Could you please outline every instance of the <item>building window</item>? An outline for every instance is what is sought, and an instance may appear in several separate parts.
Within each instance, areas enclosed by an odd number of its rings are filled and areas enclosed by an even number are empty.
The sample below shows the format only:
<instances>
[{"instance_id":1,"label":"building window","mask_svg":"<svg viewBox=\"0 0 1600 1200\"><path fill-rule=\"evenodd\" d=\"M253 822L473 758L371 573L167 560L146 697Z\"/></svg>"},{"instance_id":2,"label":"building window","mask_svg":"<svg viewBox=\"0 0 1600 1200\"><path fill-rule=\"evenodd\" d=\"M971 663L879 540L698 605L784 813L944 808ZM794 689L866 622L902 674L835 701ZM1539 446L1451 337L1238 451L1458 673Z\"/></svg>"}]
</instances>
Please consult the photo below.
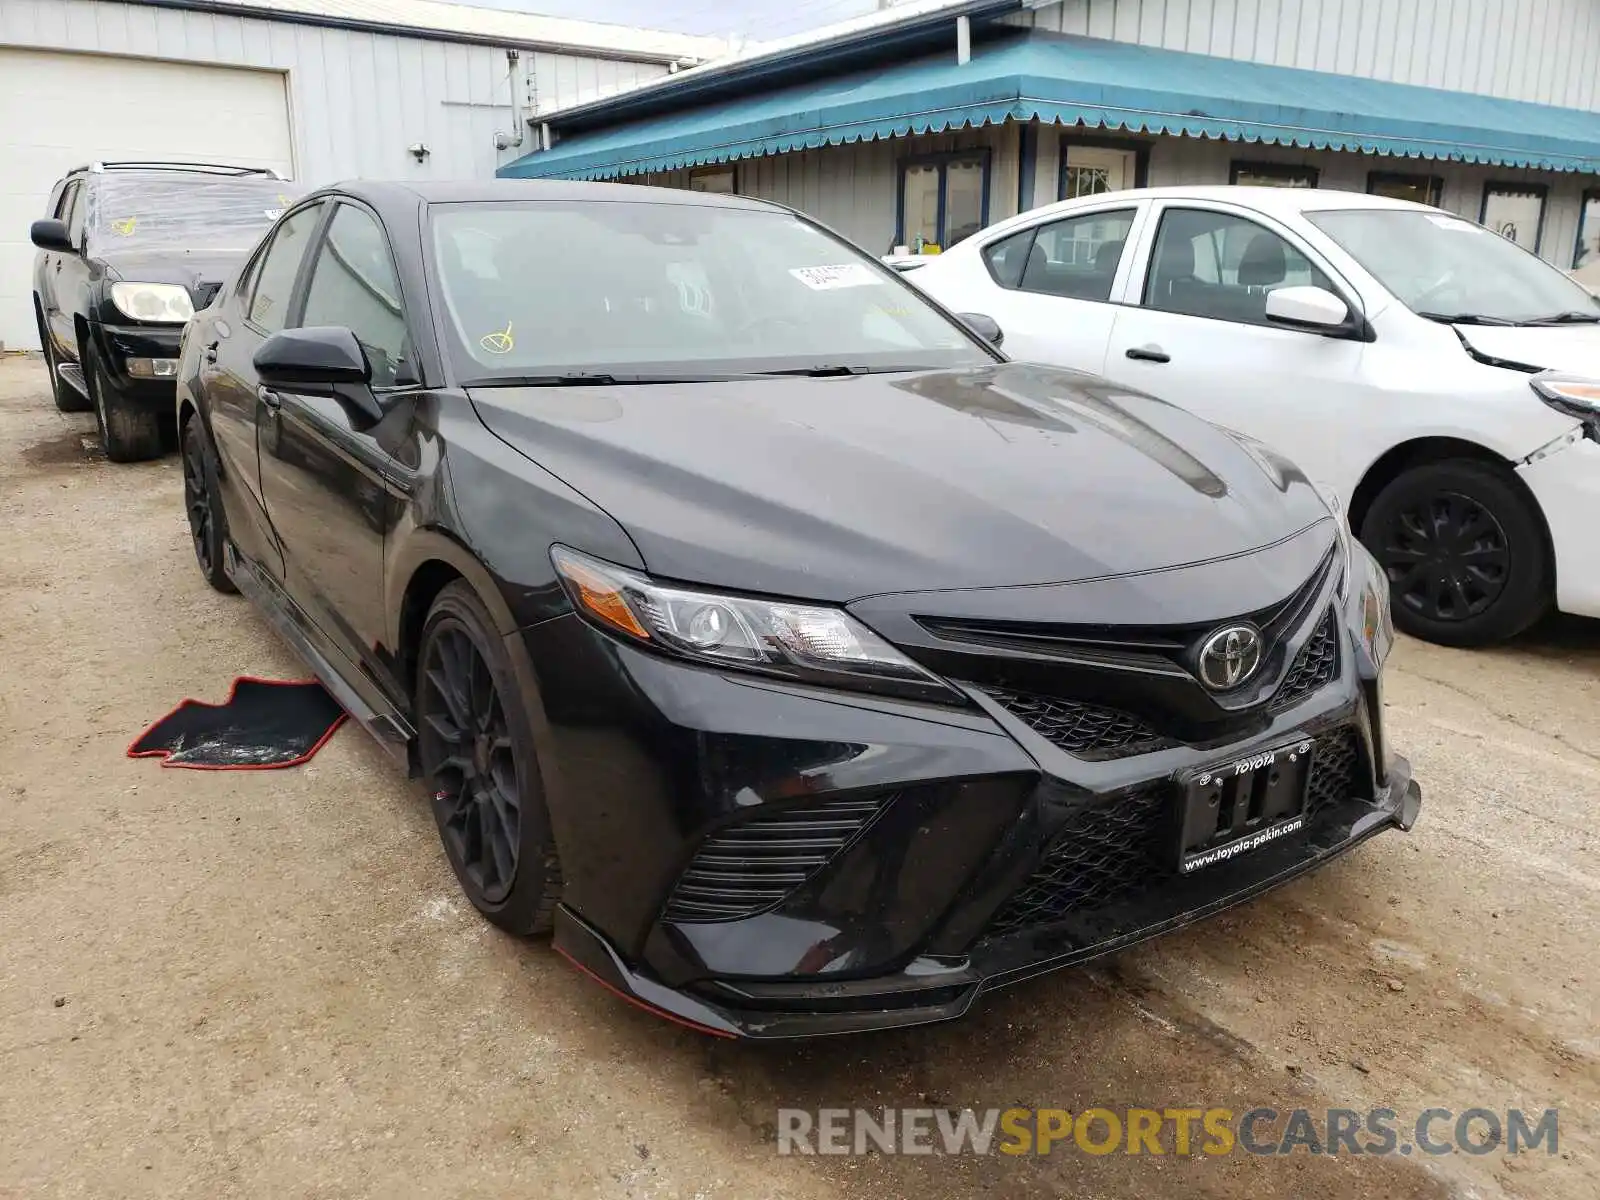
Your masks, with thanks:
<instances>
[{"instance_id":1,"label":"building window","mask_svg":"<svg viewBox=\"0 0 1600 1200\"><path fill-rule=\"evenodd\" d=\"M1319 173L1318 168L1275 163L1235 161L1230 164L1230 185L1305 188L1314 188L1318 186Z\"/></svg>"},{"instance_id":2,"label":"building window","mask_svg":"<svg viewBox=\"0 0 1600 1200\"><path fill-rule=\"evenodd\" d=\"M1372 172L1368 174L1367 193L1439 207L1442 195L1442 179L1437 176L1383 172Z\"/></svg>"},{"instance_id":3,"label":"building window","mask_svg":"<svg viewBox=\"0 0 1600 1200\"><path fill-rule=\"evenodd\" d=\"M979 231L988 221L989 155L987 150L911 160L902 163L900 179L900 227L896 241L915 252L920 247L946 248Z\"/></svg>"},{"instance_id":4,"label":"building window","mask_svg":"<svg viewBox=\"0 0 1600 1200\"><path fill-rule=\"evenodd\" d=\"M1543 184L1489 182L1485 187L1480 217L1480 223L1526 249L1535 252L1539 249L1547 190Z\"/></svg>"},{"instance_id":5,"label":"building window","mask_svg":"<svg viewBox=\"0 0 1600 1200\"><path fill-rule=\"evenodd\" d=\"M1058 193L1058 199L1069 199L1142 186L1142 154L1140 148L1132 146L1070 142L1064 139L1061 144L1061 165Z\"/></svg>"},{"instance_id":6,"label":"building window","mask_svg":"<svg viewBox=\"0 0 1600 1200\"><path fill-rule=\"evenodd\" d=\"M1573 264L1574 269L1591 265L1600 262L1600 190L1588 190L1584 192L1580 210L1578 231Z\"/></svg>"},{"instance_id":7,"label":"building window","mask_svg":"<svg viewBox=\"0 0 1600 1200\"><path fill-rule=\"evenodd\" d=\"M727 167L693 171L689 180L689 190L723 194L736 194L736 181L735 168Z\"/></svg>"}]
</instances>

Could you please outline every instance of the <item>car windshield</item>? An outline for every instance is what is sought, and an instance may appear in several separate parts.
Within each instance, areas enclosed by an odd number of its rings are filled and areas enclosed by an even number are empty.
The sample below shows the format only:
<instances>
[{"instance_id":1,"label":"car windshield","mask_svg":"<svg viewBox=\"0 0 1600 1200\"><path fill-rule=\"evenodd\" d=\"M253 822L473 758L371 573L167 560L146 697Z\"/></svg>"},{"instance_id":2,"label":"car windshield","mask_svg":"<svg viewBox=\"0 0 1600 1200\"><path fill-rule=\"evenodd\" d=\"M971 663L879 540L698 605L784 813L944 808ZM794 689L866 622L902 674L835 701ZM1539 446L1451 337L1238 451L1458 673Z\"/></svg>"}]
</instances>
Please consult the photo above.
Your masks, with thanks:
<instances>
[{"instance_id":1,"label":"car windshield","mask_svg":"<svg viewBox=\"0 0 1600 1200\"><path fill-rule=\"evenodd\" d=\"M976 341L882 265L790 213L707 204L617 200L435 205L432 222L439 283L456 360L464 378L484 382L577 375L602 376L792 371L828 373L959 366L993 361Z\"/></svg>"},{"instance_id":2,"label":"car windshield","mask_svg":"<svg viewBox=\"0 0 1600 1200\"><path fill-rule=\"evenodd\" d=\"M1406 306L1425 317L1492 324L1513 324L1600 320L1600 304L1588 291L1533 254L1477 224L1439 212L1399 209L1350 209L1307 212L1307 218L1342 247Z\"/></svg>"},{"instance_id":3,"label":"car windshield","mask_svg":"<svg viewBox=\"0 0 1600 1200\"><path fill-rule=\"evenodd\" d=\"M120 249L247 250L253 247L286 207L298 197L300 190L290 183L265 177L124 175L107 173L90 193L93 199L88 217L88 242L91 253Z\"/></svg>"}]
</instances>

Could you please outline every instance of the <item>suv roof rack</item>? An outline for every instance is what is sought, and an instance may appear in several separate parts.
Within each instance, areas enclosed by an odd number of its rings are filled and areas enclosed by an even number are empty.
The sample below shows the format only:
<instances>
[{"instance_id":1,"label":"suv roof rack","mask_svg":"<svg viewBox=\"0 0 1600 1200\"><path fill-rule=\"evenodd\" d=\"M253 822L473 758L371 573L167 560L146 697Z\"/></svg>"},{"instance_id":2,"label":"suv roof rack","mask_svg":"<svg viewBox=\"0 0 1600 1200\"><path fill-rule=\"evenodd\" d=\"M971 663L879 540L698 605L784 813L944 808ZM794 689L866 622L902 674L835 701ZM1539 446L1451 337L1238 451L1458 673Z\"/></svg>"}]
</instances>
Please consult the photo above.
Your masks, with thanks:
<instances>
[{"instance_id":1,"label":"suv roof rack","mask_svg":"<svg viewBox=\"0 0 1600 1200\"><path fill-rule=\"evenodd\" d=\"M284 175L272 168L250 167L219 163L129 160L98 161L73 170L94 173L125 170L132 171L165 171L203 173L230 176L262 176L281 181L287 181Z\"/></svg>"}]
</instances>

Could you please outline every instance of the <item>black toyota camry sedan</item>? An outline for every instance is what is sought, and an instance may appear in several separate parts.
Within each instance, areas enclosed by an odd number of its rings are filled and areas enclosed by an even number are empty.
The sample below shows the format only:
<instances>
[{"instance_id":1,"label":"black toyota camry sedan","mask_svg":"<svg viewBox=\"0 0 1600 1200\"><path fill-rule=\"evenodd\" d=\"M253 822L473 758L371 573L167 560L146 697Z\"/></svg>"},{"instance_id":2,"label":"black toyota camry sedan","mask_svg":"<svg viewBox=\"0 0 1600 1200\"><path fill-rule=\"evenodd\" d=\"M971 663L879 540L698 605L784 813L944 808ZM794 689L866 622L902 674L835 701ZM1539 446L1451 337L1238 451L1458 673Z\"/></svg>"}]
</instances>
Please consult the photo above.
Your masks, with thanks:
<instances>
[{"instance_id":1,"label":"black toyota camry sedan","mask_svg":"<svg viewBox=\"0 0 1600 1200\"><path fill-rule=\"evenodd\" d=\"M750 199L612 185L498 181L451 185L350 184L312 194L288 210L233 284L187 327L177 380L185 491L197 560L208 581L256 602L347 709L426 783L446 852L466 894L489 920L517 934L554 929L554 947L596 982L655 1012L717 1036L788 1037L934 1021L963 1014L985 990L1114 950L1241 902L1418 815L1420 792L1383 733L1379 675L1392 638L1384 578L1316 487L1269 449L1099 378L1005 360L991 323L942 311L881 264L797 213Z\"/></svg>"}]
</instances>

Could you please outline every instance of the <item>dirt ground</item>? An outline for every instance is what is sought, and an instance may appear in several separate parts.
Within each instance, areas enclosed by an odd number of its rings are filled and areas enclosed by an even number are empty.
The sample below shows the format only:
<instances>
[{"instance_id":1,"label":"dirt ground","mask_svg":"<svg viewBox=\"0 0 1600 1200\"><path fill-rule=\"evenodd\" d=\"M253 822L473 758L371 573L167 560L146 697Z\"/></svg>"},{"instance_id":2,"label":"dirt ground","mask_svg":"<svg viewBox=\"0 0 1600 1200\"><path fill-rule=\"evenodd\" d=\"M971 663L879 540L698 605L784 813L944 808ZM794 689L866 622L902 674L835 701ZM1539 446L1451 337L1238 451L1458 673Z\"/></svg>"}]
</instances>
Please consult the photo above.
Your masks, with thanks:
<instances>
[{"instance_id":1,"label":"dirt ground","mask_svg":"<svg viewBox=\"0 0 1600 1200\"><path fill-rule=\"evenodd\" d=\"M37 360L0 359L0 1196L526 1196L719 1200L994 1197L1593 1197L1600 1194L1600 837L1600 623L1555 621L1509 648L1475 654L1404 642L1387 677L1391 730L1426 791L1421 822L1236 912L1088 969L1060 973L989 997L968 1020L930 1029L777 1048L710 1041L628 1008L578 976L543 944L508 940L460 901L421 795L358 728L345 727L311 763L294 771L224 774L169 770L123 757L128 741L184 696L221 699L237 673L297 678L303 671L244 602L209 592L192 564L175 460L118 468L85 451L89 419L54 413ZM919 1106L1225 1107L1560 1108L1560 1154L1411 1157L1091 1157L1071 1149L1045 1158L778 1157L773 1144L777 1108Z\"/></svg>"}]
</instances>

